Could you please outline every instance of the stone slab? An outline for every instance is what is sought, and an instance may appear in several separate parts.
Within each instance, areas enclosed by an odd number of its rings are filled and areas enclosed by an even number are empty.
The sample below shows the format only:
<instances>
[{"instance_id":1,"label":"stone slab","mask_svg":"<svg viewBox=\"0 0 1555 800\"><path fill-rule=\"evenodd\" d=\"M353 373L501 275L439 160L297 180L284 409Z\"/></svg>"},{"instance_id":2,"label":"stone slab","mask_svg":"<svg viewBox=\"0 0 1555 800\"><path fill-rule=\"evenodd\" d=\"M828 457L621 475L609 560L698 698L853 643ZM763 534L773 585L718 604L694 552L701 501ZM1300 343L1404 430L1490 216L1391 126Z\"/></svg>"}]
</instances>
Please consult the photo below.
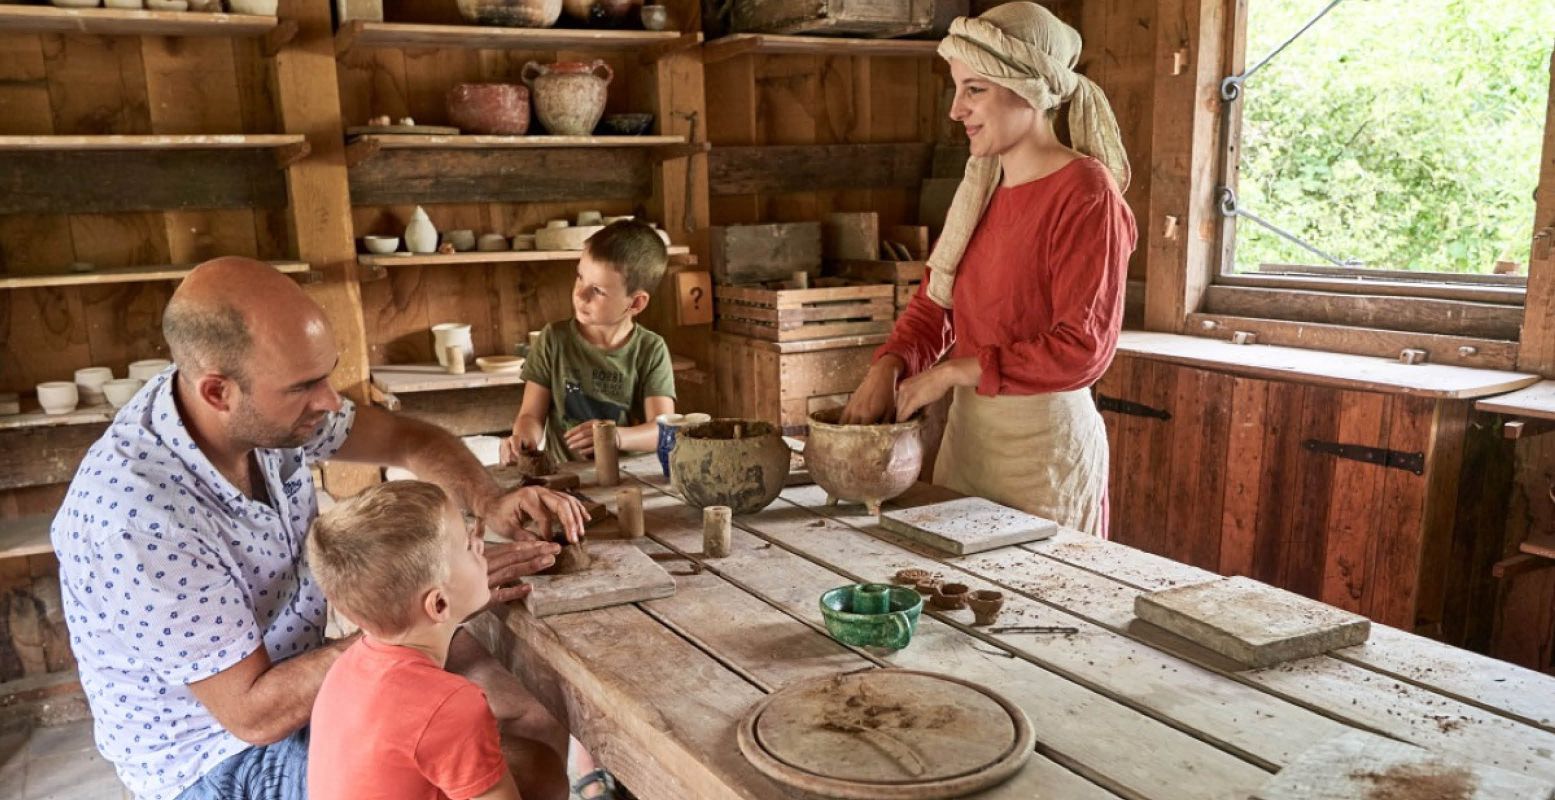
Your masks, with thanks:
<instances>
[{"instance_id":1,"label":"stone slab","mask_svg":"<svg viewBox=\"0 0 1555 800\"><path fill-rule=\"evenodd\" d=\"M880 518L882 527L910 539L954 555L967 555L1001 547L1021 544L1048 538L1057 532L1058 525L1054 522L979 497L966 497L914 508L884 511Z\"/></svg>"},{"instance_id":2,"label":"stone slab","mask_svg":"<svg viewBox=\"0 0 1555 800\"><path fill-rule=\"evenodd\" d=\"M593 559L591 567L583 572L566 575L537 575L525 579L534 588L524 600L525 607L535 617L589 610L672 596L675 590L675 580L656 562L633 543L625 541L591 541L588 545L588 553Z\"/></svg>"},{"instance_id":3,"label":"stone slab","mask_svg":"<svg viewBox=\"0 0 1555 800\"><path fill-rule=\"evenodd\" d=\"M1189 639L1250 668L1264 667L1292 660L1305 658L1365 642L1371 632L1369 619L1245 577L1236 576L1139 595L1135 601L1135 613L1138 618Z\"/></svg>"},{"instance_id":4,"label":"stone slab","mask_svg":"<svg viewBox=\"0 0 1555 800\"><path fill-rule=\"evenodd\" d=\"M1462 761L1394 740L1354 730L1306 751L1254 793L1252 800L1354 800L1358 798L1425 800L1435 798L1458 800L1547 800L1555 795L1555 784L1489 767Z\"/></svg>"}]
</instances>

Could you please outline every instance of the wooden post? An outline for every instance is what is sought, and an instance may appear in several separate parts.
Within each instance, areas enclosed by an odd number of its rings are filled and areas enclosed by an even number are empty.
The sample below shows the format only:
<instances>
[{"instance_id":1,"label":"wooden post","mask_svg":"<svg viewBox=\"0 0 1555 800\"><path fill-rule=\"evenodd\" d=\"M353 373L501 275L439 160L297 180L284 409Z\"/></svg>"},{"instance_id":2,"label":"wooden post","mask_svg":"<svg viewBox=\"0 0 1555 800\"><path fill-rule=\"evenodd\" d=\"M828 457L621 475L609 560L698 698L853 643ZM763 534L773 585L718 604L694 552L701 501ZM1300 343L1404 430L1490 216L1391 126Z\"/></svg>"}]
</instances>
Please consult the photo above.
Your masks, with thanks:
<instances>
[{"instance_id":1,"label":"wooden post","mask_svg":"<svg viewBox=\"0 0 1555 800\"><path fill-rule=\"evenodd\" d=\"M732 542L732 532L731 528L732 510L727 506L712 506L704 509L704 538L703 557L708 558L724 558L730 554Z\"/></svg>"},{"instance_id":2,"label":"wooden post","mask_svg":"<svg viewBox=\"0 0 1555 800\"><path fill-rule=\"evenodd\" d=\"M617 515L620 521L622 530L628 538L633 539L642 538L645 534L643 507L641 488L628 486L620 489L616 493L617 503Z\"/></svg>"},{"instance_id":3,"label":"wooden post","mask_svg":"<svg viewBox=\"0 0 1555 800\"><path fill-rule=\"evenodd\" d=\"M618 452L616 438L616 426L614 422L602 420L597 422L593 430L594 442L594 455L597 485L604 487L613 487L620 483L618 463Z\"/></svg>"}]
</instances>

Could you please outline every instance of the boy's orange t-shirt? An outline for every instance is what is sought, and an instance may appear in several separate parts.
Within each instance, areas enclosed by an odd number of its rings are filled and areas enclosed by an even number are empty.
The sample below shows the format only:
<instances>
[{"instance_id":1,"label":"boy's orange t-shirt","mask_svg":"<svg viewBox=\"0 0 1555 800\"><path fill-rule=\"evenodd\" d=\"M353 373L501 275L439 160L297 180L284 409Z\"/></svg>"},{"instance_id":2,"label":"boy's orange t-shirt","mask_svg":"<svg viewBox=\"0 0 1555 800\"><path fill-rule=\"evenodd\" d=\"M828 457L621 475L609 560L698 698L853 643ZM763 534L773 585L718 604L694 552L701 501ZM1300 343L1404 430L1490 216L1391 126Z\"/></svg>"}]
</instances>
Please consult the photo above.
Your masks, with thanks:
<instances>
[{"instance_id":1,"label":"boy's orange t-shirt","mask_svg":"<svg viewBox=\"0 0 1555 800\"><path fill-rule=\"evenodd\" d=\"M509 769L501 751L498 727L482 690L471 681L442 669L428 656L411 648L375 642L365 636L346 650L326 675L312 710L308 764L308 795L313 800L393 798L397 800L462 800L489 791Z\"/></svg>"}]
</instances>

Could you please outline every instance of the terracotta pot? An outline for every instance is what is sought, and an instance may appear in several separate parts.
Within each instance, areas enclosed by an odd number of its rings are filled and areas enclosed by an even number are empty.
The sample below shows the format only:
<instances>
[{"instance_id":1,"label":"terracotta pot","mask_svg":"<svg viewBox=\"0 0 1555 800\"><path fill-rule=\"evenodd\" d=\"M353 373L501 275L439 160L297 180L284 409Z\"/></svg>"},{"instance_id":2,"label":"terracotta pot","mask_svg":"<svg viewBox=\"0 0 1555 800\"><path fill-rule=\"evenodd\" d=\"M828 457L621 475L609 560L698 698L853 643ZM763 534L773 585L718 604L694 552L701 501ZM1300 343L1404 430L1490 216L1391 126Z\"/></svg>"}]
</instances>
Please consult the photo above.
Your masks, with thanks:
<instances>
[{"instance_id":1,"label":"terracotta pot","mask_svg":"<svg viewBox=\"0 0 1555 800\"><path fill-rule=\"evenodd\" d=\"M773 425L761 421L737 419L717 419L679 430L670 458L672 482L677 490L693 507L729 506L735 514L752 514L771 504L785 486L790 468L790 451Z\"/></svg>"},{"instance_id":2,"label":"terracotta pot","mask_svg":"<svg viewBox=\"0 0 1555 800\"><path fill-rule=\"evenodd\" d=\"M536 115L549 133L556 135L585 136L592 134L604 111L608 85L614 76L611 68L601 60L590 62L559 62L547 65L531 62L527 63L522 72L523 81L532 89Z\"/></svg>"},{"instance_id":3,"label":"terracotta pot","mask_svg":"<svg viewBox=\"0 0 1555 800\"><path fill-rule=\"evenodd\" d=\"M815 483L827 491L829 498L864 502L870 514L878 514L881 503L903 493L915 483L921 471L923 452L920 436L921 420L916 418L903 423L874 425L837 425L841 410L833 409L810 416L805 462Z\"/></svg>"},{"instance_id":4,"label":"terracotta pot","mask_svg":"<svg viewBox=\"0 0 1555 800\"><path fill-rule=\"evenodd\" d=\"M528 131L530 116L530 90L524 85L500 83L462 83L454 86L445 97L450 122L467 133L501 135L523 135Z\"/></svg>"},{"instance_id":5,"label":"terracotta pot","mask_svg":"<svg viewBox=\"0 0 1555 800\"><path fill-rule=\"evenodd\" d=\"M508 27L544 28L554 25L561 13L564 0L457 0L458 10L465 19L475 24Z\"/></svg>"}]
</instances>

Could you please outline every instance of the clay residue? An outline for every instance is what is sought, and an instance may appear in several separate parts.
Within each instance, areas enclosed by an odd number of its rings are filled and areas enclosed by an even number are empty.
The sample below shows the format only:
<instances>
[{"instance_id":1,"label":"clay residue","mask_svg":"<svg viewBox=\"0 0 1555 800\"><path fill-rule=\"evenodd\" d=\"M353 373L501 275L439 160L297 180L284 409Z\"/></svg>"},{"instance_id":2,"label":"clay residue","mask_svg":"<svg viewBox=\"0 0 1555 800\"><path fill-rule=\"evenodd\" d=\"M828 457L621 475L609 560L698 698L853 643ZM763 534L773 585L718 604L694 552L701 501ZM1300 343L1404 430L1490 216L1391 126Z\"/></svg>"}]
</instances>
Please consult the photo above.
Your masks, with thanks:
<instances>
[{"instance_id":1,"label":"clay residue","mask_svg":"<svg viewBox=\"0 0 1555 800\"><path fill-rule=\"evenodd\" d=\"M1366 783L1364 800L1470 800L1478 783L1468 768L1413 764L1400 764L1381 771L1354 771L1348 776L1358 783Z\"/></svg>"}]
</instances>

